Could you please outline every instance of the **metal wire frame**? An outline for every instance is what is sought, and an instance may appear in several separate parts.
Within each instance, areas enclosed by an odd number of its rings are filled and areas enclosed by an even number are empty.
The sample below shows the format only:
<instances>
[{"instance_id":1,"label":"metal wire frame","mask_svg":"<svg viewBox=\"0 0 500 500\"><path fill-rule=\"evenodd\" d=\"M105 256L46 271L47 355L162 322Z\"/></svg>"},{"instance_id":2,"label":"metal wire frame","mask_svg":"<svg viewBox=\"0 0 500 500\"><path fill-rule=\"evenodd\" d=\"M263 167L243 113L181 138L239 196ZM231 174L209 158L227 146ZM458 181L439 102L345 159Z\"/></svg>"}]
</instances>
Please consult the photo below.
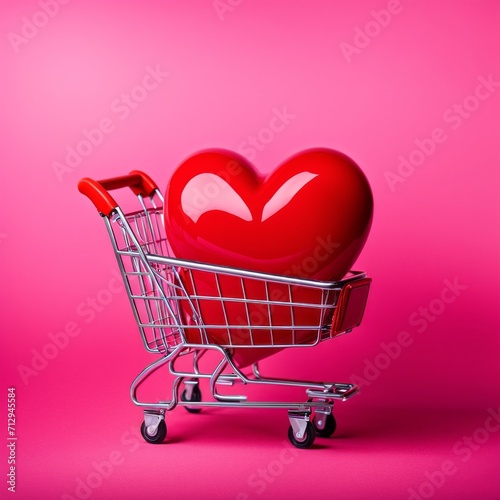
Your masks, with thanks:
<instances>
[{"instance_id":1,"label":"metal wire frame","mask_svg":"<svg viewBox=\"0 0 500 500\"><path fill-rule=\"evenodd\" d=\"M325 282L280 276L172 258L163 223L163 198L157 189L151 197L138 196L141 209L126 213L118 206L104 219L145 348L151 353L160 353L161 357L142 370L131 384L130 395L133 403L145 410L141 432L147 442L161 442L166 434L165 413L180 405L192 411L206 407L286 408L290 422L289 439L297 447L308 447L313 443L307 431L313 425L319 433L325 431L327 417L333 418L332 408L335 401L350 399L360 389L353 383L319 382L263 377L256 363L252 365L252 374L244 373L233 357L237 348L283 348L311 346L349 330L361 321L369 281L364 273L352 271L349 277L337 282ZM306 389L307 401L248 401L245 394L221 394L216 387L235 384L301 387ZM147 401L138 399L138 389L162 366L167 366L174 379L165 398L159 401ZM350 293L344 294L350 287L359 289L364 287L364 296L358 299L357 320L345 312ZM204 380L208 382L213 401L202 401L200 391L194 399L192 390ZM200 367L197 362L208 352L219 355L220 360L214 368ZM177 360L192 355L192 369L177 369ZM237 308L245 312L240 315L234 313ZM255 318L255 311L260 311L259 320ZM186 389L181 393L182 383Z\"/></svg>"},{"instance_id":2,"label":"metal wire frame","mask_svg":"<svg viewBox=\"0 0 500 500\"><path fill-rule=\"evenodd\" d=\"M348 282L366 277L364 273L354 272L349 278L336 282L324 282L281 276L172 258L163 224L163 199L159 191L149 198L138 197L142 210L125 213L118 206L109 218L104 217L138 327L145 347L149 352L168 353L181 344L189 343L195 333L200 336L197 344L244 348L252 347L273 348L312 346L331 337L330 325L341 289ZM203 312L208 305L218 307L220 311L215 321L204 321ZM259 298L249 298L248 290L257 285L265 291ZM308 311L309 321L304 324L296 320L297 310ZM209 294L198 291L200 281L214 283ZM230 281L235 290L230 296L222 290L222 280ZM271 297L271 287L279 287L279 298ZM257 307L262 312L258 321L251 317ZM236 315L233 309L239 305L243 306L245 313ZM286 313L290 319L288 323L282 324ZM255 339L259 336L270 339L265 341ZM221 343L221 331L226 333ZM283 341L287 334L292 336Z\"/></svg>"}]
</instances>

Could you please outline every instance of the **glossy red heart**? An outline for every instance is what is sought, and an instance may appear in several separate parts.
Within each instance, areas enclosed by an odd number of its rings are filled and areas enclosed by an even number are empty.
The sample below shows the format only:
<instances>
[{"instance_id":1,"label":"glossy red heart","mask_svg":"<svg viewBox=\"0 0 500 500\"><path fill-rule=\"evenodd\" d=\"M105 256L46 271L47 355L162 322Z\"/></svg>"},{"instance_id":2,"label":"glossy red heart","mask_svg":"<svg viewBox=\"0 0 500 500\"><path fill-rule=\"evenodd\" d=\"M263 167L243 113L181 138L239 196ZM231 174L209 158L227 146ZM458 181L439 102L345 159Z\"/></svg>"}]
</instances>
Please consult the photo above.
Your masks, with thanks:
<instances>
[{"instance_id":1,"label":"glossy red heart","mask_svg":"<svg viewBox=\"0 0 500 500\"><path fill-rule=\"evenodd\" d=\"M180 258L284 275L322 280L340 280L351 268L365 244L372 221L373 200L369 183L360 168L347 156L329 149L312 149L297 154L285 162L266 178L256 172L246 159L234 153L222 150L210 150L195 154L182 163L173 175L166 192L165 225L170 244L175 256ZM219 319L223 312L211 304L202 311L205 323L210 324ZM212 333L216 342L224 343L226 333L213 330ZM216 285L212 283L204 283L204 292L210 293Z\"/></svg>"}]
</instances>

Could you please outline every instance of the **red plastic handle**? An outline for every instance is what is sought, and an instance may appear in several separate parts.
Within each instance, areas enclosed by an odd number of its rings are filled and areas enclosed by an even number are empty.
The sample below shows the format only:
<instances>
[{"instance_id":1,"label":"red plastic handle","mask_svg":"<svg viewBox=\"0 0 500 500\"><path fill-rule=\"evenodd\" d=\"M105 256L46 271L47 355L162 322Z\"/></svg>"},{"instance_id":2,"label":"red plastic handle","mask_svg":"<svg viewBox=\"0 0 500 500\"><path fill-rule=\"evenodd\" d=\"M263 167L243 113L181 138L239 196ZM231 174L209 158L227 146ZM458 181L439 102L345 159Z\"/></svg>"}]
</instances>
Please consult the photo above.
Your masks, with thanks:
<instances>
[{"instance_id":1,"label":"red plastic handle","mask_svg":"<svg viewBox=\"0 0 500 500\"><path fill-rule=\"evenodd\" d=\"M98 181L88 178L84 178L79 181L78 186L79 191L90 199L101 215L108 217L114 209L118 207L118 203L113 198L108 191L129 187L136 195L151 196L158 188L155 182L146 174L140 171L133 171L128 175Z\"/></svg>"}]
</instances>

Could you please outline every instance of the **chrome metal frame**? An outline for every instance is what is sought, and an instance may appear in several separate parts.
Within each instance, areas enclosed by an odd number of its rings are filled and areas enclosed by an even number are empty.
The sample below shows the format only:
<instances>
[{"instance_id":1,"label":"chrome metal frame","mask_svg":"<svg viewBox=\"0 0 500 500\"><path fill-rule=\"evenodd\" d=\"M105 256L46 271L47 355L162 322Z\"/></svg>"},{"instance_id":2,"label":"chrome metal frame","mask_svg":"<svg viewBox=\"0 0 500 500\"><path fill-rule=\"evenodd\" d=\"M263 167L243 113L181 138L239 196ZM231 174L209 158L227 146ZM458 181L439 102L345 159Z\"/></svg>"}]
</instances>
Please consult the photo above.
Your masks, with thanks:
<instances>
[{"instance_id":1,"label":"chrome metal frame","mask_svg":"<svg viewBox=\"0 0 500 500\"><path fill-rule=\"evenodd\" d=\"M340 281L324 282L257 272L185 260L172 257L163 225L163 198L158 189L149 199L139 195L140 210L126 213L119 207L104 219L146 351L162 356L142 370L131 384L130 395L133 403L144 409L144 423L147 434L153 436L167 411L171 411L178 405L192 408L215 407L283 408L288 410L291 427L296 440L302 441L313 410L318 416L316 426L319 430L323 429L326 416L331 415L334 401L347 400L359 391L355 384L328 382L318 382L262 377L257 364L252 365L252 373L246 375L233 361L233 348L288 348L311 347L332 337L329 321L333 317L340 292L344 286L366 277L365 273L353 271L349 277ZM307 402L248 401L247 395L225 395L217 391L219 386L236 384L305 387ZM167 364L174 379L166 401L141 401L138 397L138 388L154 373ZM317 310L319 321L312 325L296 325L291 312L292 325L272 325L272 312L273 307L310 308ZM222 304L225 322L221 324L204 324L200 306L201 301L213 301ZM209 296L196 293L195 273L206 273L214 277L217 283L218 295ZM223 297L219 283L222 276L230 276L241 283L241 296ZM233 323L226 311L227 302L244 303L247 313L247 324ZM269 311L268 324L261 325L253 324L247 310L250 303L261 306ZM321 303L297 302L293 300L294 293L301 288L320 290ZM244 288L251 281L263 282L266 292L265 300L247 299ZM190 401L193 389L202 380L208 380L212 401ZM199 359L208 352L216 353L220 361L213 370L204 372L199 365ZM270 300L269 284L281 284L288 290L288 297L278 300ZM247 328L250 332L248 344L233 343L232 332ZM215 328L227 329L228 342L220 345L214 341L210 331ZM293 340L289 343L274 343L274 333L281 330L293 331ZM260 330L271 331L271 343L264 345L255 343L253 335ZM176 361L192 354L192 370L177 370ZM314 332L307 343L296 342L296 335L303 330ZM200 332L201 342L189 343L190 331ZM186 402L178 396L182 384L186 389ZM190 320L186 322L184 311L190 310ZM185 284L188 277L192 283Z\"/></svg>"}]
</instances>

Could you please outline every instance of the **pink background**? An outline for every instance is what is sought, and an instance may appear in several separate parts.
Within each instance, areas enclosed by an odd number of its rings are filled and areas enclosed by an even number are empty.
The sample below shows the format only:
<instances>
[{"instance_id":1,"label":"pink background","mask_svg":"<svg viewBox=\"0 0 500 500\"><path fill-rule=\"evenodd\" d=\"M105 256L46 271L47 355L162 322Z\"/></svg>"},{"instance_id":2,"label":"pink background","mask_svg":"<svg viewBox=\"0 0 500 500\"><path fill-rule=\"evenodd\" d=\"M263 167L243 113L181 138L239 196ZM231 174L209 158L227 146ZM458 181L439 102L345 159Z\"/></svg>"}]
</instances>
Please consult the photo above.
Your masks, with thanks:
<instances>
[{"instance_id":1,"label":"pink background","mask_svg":"<svg viewBox=\"0 0 500 500\"><path fill-rule=\"evenodd\" d=\"M325 496L339 498L408 498L414 490L422 498L491 498L500 495L498 476L499 433L490 416L499 409L499 381L498 234L500 85L479 89L481 100L472 97L482 78L500 82L498 25L500 5L494 1L255 1L220 0L229 8L219 15L212 1L116 2L72 1L44 18L41 1L1 2L1 196L0 251L2 271L2 395L12 386L17 387L17 498L59 498L74 494L80 479L94 478L91 498L164 498L169 492L179 498L273 498ZM101 220L75 186L82 176L104 178L143 168L163 189L175 167L187 156L208 146L240 150L244 141L268 126L275 107L296 116L252 160L264 173L299 150L314 146L331 147L349 155L363 168L373 187L376 211L370 239L356 265L373 276L373 286L363 325L351 334L310 350L286 351L262 363L265 373L361 382L362 394L337 406L338 432L332 440L317 440L315 449L287 452L285 411L208 410L191 416L180 407L167 416L169 435L165 446L149 446L136 437L142 413L127 398L130 380L154 358L144 352L126 297L113 280L116 264ZM66 146L76 147L84 137L82 131L94 129L107 117L112 129L74 169L57 177L52 163L65 161ZM391 188L386 178L389 171L397 174L400 154L406 159L438 127L441 140L423 162ZM116 100L142 82L148 66L169 73L134 109L117 111ZM80 332L56 353L46 346L71 321ZM385 365L384 348L405 331L413 342ZM20 374L44 348L52 358L23 379ZM112 471L99 481L92 464L111 459L116 459ZM440 300L446 280L462 285L451 303ZM390 6L396 13L380 27L372 14ZM91 316L86 300L104 296L109 302ZM25 17L40 24L20 44ZM432 306L433 318L416 321L420 308ZM356 43L361 47L346 58L341 47ZM3 474L7 473L7 451L0 456ZM372 36L363 40L359 34L365 27ZM456 104L470 109L460 117Z\"/></svg>"}]
</instances>

